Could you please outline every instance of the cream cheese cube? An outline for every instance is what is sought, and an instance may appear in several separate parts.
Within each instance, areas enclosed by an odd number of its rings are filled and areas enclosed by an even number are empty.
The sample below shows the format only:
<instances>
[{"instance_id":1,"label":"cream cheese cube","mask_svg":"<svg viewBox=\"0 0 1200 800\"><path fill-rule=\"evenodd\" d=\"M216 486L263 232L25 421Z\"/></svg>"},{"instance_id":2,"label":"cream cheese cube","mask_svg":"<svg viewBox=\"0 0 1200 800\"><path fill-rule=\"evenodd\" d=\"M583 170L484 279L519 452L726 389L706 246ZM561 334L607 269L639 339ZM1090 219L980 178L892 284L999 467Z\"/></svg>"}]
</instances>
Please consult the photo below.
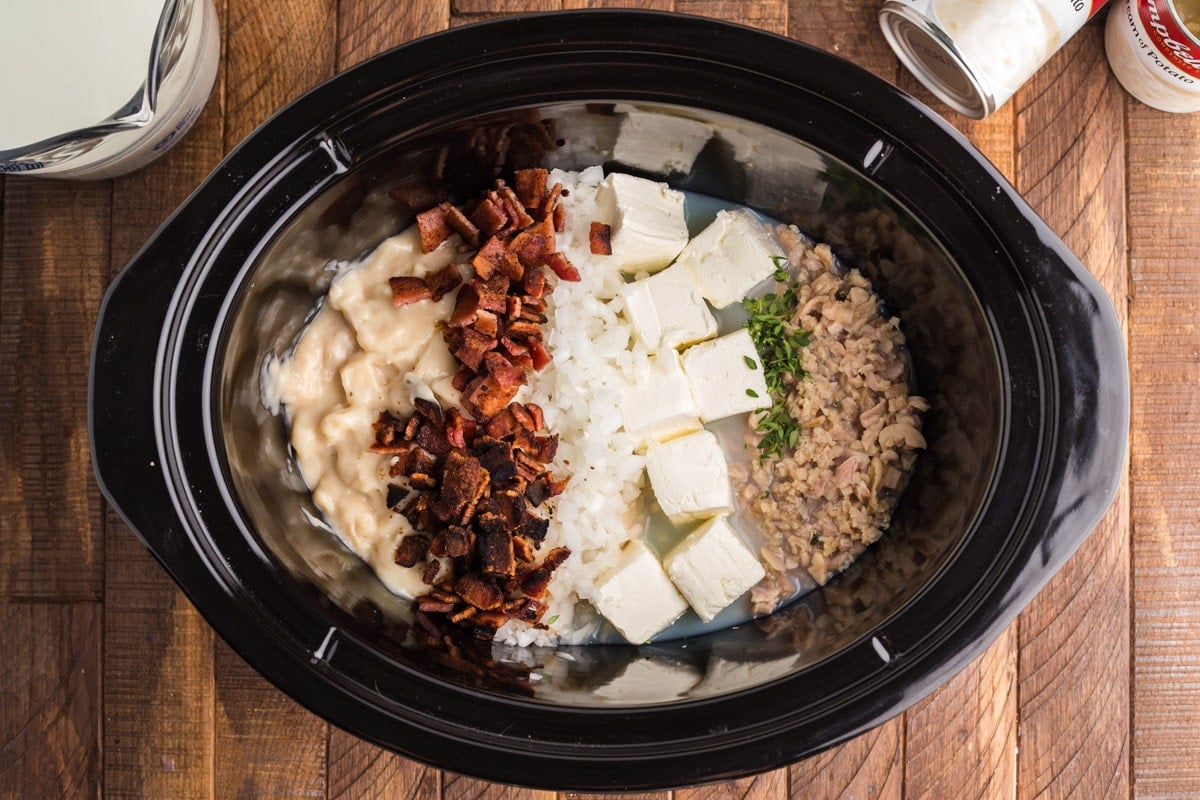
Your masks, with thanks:
<instances>
[{"instance_id":1,"label":"cream cheese cube","mask_svg":"<svg viewBox=\"0 0 1200 800\"><path fill-rule=\"evenodd\" d=\"M631 108L622 117L612 157L623 164L650 172L661 173L688 173L702 149L712 137L713 129L706 124L689 118Z\"/></svg>"},{"instance_id":2,"label":"cream cheese cube","mask_svg":"<svg viewBox=\"0 0 1200 800\"><path fill-rule=\"evenodd\" d=\"M646 453L646 465L648 477L655 496L665 515L676 525L731 512L733 505L733 497L726 459L716 436L707 430L702 430L650 446Z\"/></svg>"},{"instance_id":3,"label":"cream cheese cube","mask_svg":"<svg viewBox=\"0 0 1200 800\"><path fill-rule=\"evenodd\" d=\"M682 364L698 408L701 420L706 423L733 415L770 407L772 402L766 383L762 363L748 331L741 329L733 333L692 346L683 353Z\"/></svg>"},{"instance_id":4,"label":"cream cheese cube","mask_svg":"<svg viewBox=\"0 0 1200 800\"><path fill-rule=\"evenodd\" d=\"M665 267L678 256L688 242L688 234L684 214L684 195L664 184L620 173L612 173L600 186L596 195L597 210L601 218L608 220L611 227L612 256L625 272L657 272Z\"/></svg>"},{"instance_id":5,"label":"cream cheese cube","mask_svg":"<svg viewBox=\"0 0 1200 800\"><path fill-rule=\"evenodd\" d=\"M689 535L665 557L664 565L668 575L701 619L707 622L760 581L766 575L763 566L728 523L727 517L717 517L704 523Z\"/></svg>"},{"instance_id":6,"label":"cream cheese cube","mask_svg":"<svg viewBox=\"0 0 1200 800\"><path fill-rule=\"evenodd\" d=\"M667 577L655 555L641 541L631 541L625 545L619 560L608 573L597 581L594 605L631 644L643 644L675 621L687 610L688 604Z\"/></svg>"},{"instance_id":7,"label":"cream cheese cube","mask_svg":"<svg viewBox=\"0 0 1200 800\"><path fill-rule=\"evenodd\" d=\"M718 326L715 318L686 271L677 264L649 277L623 286L620 291L626 305L627 315L640 338L649 348L657 350L660 346L680 347L716 336Z\"/></svg>"},{"instance_id":8,"label":"cream cheese cube","mask_svg":"<svg viewBox=\"0 0 1200 800\"><path fill-rule=\"evenodd\" d=\"M717 308L722 308L742 300L753 288L773 274L776 268L772 258L785 256L782 247L768 231L760 220L746 209L721 210L712 223L687 244L677 260L688 271L703 297Z\"/></svg>"},{"instance_id":9,"label":"cream cheese cube","mask_svg":"<svg viewBox=\"0 0 1200 800\"><path fill-rule=\"evenodd\" d=\"M680 357L676 351L667 349L657 354L648 376L638 381L625 396L621 405L624 430L634 438L636 449L642 451L650 444L701 428L698 408L689 383L682 369Z\"/></svg>"}]
</instances>

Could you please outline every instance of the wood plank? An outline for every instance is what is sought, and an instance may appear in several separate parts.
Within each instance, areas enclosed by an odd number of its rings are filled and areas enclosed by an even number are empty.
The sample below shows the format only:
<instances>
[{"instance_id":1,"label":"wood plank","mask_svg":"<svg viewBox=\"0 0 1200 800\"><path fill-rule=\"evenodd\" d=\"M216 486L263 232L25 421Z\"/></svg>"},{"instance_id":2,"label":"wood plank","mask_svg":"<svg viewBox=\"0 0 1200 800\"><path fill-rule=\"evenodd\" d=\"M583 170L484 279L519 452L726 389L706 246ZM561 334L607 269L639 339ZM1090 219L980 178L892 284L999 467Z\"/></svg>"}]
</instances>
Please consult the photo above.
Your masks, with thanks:
<instances>
[{"instance_id":1,"label":"wood plank","mask_svg":"<svg viewBox=\"0 0 1200 800\"><path fill-rule=\"evenodd\" d=\"M1053 578L1020 619L1018 796L1126 797L1130 791L1129 760L1129 515L1127 487L1122 486L1110 512L1059 574ZM1119 318L1125 320L1127 288L1123 93L1106 66L1101 29L1086 27L1019 92L1014 104L1017 116L1017 187L1098 278L1115 302Z\"/></svg>"},{"instance_id":2,"label":"wood plank","mask_svg":"<svg viewBox=\"0 0 1200 800\"><path fill-rule=\"evenodd\" d=\"M332 75L336 56L337 36L336 0L229 0L225 42L226 87L224 140L228 151L283 105Z\"/></svg>"},{"instance_id":3,"label":"wood plank","mask_svg":"<svg viewBox=\"0 0 1200 800\"><path fill-rule=\"evenodd\" d=\"M612 8L628 8L633 5L627 0L563 0L563 9ZM641 0L635 6L639 10L673 11L675 4L675 0Z\"/></svg>"},{"instance_id":4,"label":"wood plank","mask_svg":"<svg viewBox=\"0 0 1200 800\"><path fill-rule=\"evenodd\" d=\"M552 791L528 789L483 781L446 771L442 773L442 800L553 800L556 795ZM563 798L574 798L580 795L564 794Z\"/></svg>"},{"instance_id":5,"label":"wood plank","mask_svg":"<svg viewBox=\"0 0 1200 800\"><path fill-rule=\"evenodd\" d=\"M781 768L738 780L703 786L676 790L673 794L675 800L788 800L788 768Z\"/></svg>"},{"instance_id":6,"label":"wood plank","mask_svg":"<svg viewBox=\"0 0 1200 800\"><path fill-rule=\"evenodd\" d=\"M789 767L790 797L796 800L808 800L812 798L840 798L844 800L899 800L903 796L904 780L904 727L902 718L897 718L873 729L837 747Z\"/></svg>"},{"instance_id":7,"label":"wood plank","mask_svg":"<svg viewBox=\"0 0 1200 800\"><path fill-rule=\"evenodd\" d=\"M104 606L104 750L105 796L114 800L160 797L176 800L206 800L212 796L213 750L213 721L212 632L204 620L114 514L108 520L106 600Z\"/></svg>"},{"instance_id":8,"label":"wood plank","mask_svg":"<svg viewBox=\"0 0 1200 800\"><path fill-rule=\"evenodd\" d=\"M899 62L880 32L877 19L879 4L862 2L858 0L829 0L815 4L809 0L791 0L788 4L788 21L787 34L793 38L848 59L880 77L895 82L899 68Z\"/></svg>"},{"instance_id":9,"label":"wood plank","mask_svg":"<svg viewBox=\"0 0 1200 800\"><path fill-rule=\"evenodd\" d=\"M208 625L114 513L109 514L106 542L105 627L104 671L106 676L104 757L107 795L114 798L170 797L185 800L213 797L213 635ZM111 244L114 269L121 268L218 162L223 153L223 73L221 69L204 112L181 142L149 167L114 181ZM218 14L224 14L223 3L217 3Z\"/></svg>"},{"instance_id":10,"label":"wood plank","mask_svg":"<svg viewBox=\"0 0 1200 800\"><path fill-rule=\"evenodd\" d=\"M0 799L100 797L103 788L100 761L100 656L102 633L99 604L0 603L0 640L5 646L4 658L0 660Z\"/></svg>"},{"instance_id":11,"label":"wood plank","mask_svg":"<svg viewBox=\"0 0 1200 800\"><path fill-rule=\"evenodd\" d=\"M905 793L908 797L955 800L1012 798L1016 795L1017 725L1017 691L1016 626L1010 626L988 651L928 698L914 706L906 715L905 762Z\"/></svg>"},{"instance_id":12,"label":"wood plank","mask_svg":"<svg viewBox=\"0 0 1200 800\"><path fill-rule=\"evenodd\" d=\"M450 21L450 5L448 0L411 0L401 9L393 0L341 0L339 8L339 37L337 47L337 68L342 71L370 57L415 38L446 29Z\"/></svg>"},{"instance_id":13,"label":"wood plank","mask_svg":"<svg viewBox=\"0 0 1200 800\"><path fill-rule=\"evenodd\" d=\"M214 793L216 798L326 798L326 764L327 724L285 696L259 675L223 642L217 641L214 656L214 671L217 676L215 722L216 727Z\"/></svg>"},{"instance_id":14,"label":"wood plank","mask_svg":"<svg viewBox=\"0 0 1200 800\"><path fill-rule=\"evenodd\" d=\"M782 35L787 35L789 11L787 0L675 0L675 10L681 13L696 14L738 23L758 28Z\"/></svg>"},{"instance_id":15,"label":"wood plank","mask_svg":"<svg viewBox=\"0 0 1200 800\"><path fill-rule=\"evenodd\" d=\"M103 520L100 496L93 477L87 440L86 391L92 330L109 270L108 229L112 189L108 182L74 183L36 178L6 179L2 233L4 245L0 266L0 381L0 567L0 600L17 598L68 601L99 601L103 584Z\"/></svg>"},{"instance_id":16,"label":"wood plank","mask_svg":"<svg viewBox=\"0 0 1200 800\"><path fill-rule=\"evenodd\" d=\"M511 14L554 11L562 9L562 0L452 0L452 10L454 15L493 14Z\"/></svg>"},{"instance_id":17,"label":"wood plank","mask_svg":"<svg viewBox=\"0 0 1200 800\"><path fill-rule=\"evenodd\" d=\"M329 777L328 800L381 800L395 798L410 800L440 800L442 773L438 770L404 758L369 744L335 727L330 727L328 770Z\"/></svg>"},{"instance_id":18,"label":"wood plank","mask_svg":"<svg viewBox=\"0 0 1200 800\"><path fill-rule=\"evenodd\" d=\"M1200 606L1200 486L1195 479L1200 426L1200 335L1195 324L1200 286L1195 242L1200 220L1200 116L1165 114L1128 99L1128 138L1129 241L1132 278L1130 325L1133 402L1132 478L1133 564L1133 769L1136 795L1149 798L1200 798Z\"/></svg>"}]
</instances>

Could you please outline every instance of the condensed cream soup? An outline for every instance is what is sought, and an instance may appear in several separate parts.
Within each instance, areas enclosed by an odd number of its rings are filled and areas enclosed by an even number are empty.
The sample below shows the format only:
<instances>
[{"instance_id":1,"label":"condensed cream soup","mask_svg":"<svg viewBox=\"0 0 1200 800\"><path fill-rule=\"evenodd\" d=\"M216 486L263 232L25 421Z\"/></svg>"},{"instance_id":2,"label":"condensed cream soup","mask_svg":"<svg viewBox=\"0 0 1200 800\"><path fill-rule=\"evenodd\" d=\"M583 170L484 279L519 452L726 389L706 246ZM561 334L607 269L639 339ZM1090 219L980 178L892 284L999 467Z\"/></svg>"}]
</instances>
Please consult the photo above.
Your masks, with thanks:
<instances>
[{"instance_id":1,"label":"condensed cream soup","mask_svg":"<svg viewBox=\"0 0 1200 800\"><path fill-rule=\"evenodd\" d=\"M388 456L368 452L364 445L373 439L372 425L384 410L403 416L411 415L415 396L437 396L440 404L457 404L450 378L457 366L441 335L440 326L454 307L454 295L408 307L399 315L394 307L388 278L405 275L421 277L451 263L457 251L449 241L430 254L422 254L415 227L385 241L362 263L349 266L332 284L322 308L305 330L289 359L268 364L267 387L289 413L294 454L316 504L350 548L369 563L389 590L410 598L429 590L421 581L421 569L400 567L393 558L398 541L412 529L406 518L387 509Z\"/></svg>"}]
</instances>

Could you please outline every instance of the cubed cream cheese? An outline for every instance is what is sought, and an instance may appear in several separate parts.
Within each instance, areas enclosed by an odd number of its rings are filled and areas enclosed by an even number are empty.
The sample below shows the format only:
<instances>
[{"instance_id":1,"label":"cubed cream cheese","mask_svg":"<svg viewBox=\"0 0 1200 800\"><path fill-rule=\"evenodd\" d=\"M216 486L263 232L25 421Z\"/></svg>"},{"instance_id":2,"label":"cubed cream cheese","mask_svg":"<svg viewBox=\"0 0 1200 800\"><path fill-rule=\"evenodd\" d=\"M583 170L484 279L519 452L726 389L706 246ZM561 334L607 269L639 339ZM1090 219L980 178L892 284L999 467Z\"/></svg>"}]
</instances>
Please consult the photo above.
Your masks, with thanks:
<instances>
[{"instance_id":1,"label":"cubed cream cheese","mask_svg":"<svg viewBox=\"0 0 1200 800\"><path fill-rule=\"evenodd\" d=\"M624 430L634 438L636 447L640 452L652 443L700 429L699 411L689 383L683 372L679 355L675 350L665 349L658 353L648 374L631 388L624 397L621 406Z\"/></svg>"},{"instance_id":2,"label":"cubed cream cheese","mask_svg":"<svg viewBox=\"0 0 1200 800\"><path fill-rule=\"evenodd\" d=\"M758 218L745 209L721 210L712 223L686 245L677 260L689 273L704 298L717 308L722 308L742 300L755 286L774 274L776 266L771 258L784 256L783 249Z\"/></svg>"},{"instance_id":3,"label":"cubed cream cheese","mask_svg":"<svg viewBox=\"0 0 1200 800\"><path fill-rule=\"evenodd\" d=\"M709 422L737 414L770 407L772 402L765 380L763 365L748 331L740 329L735 332L688 348L682 355L683 370L689 382L702 421Z\"/></svg>"},{"instance_id":4,"label":"cubed cream cheese","mask_svg":"<svg viewBox=\"0 0 1200 800\"><path fill-rule=\"evenodd\" d=\"M664 559L664 566L670 579L685 597L700 618L707 622L760 581L766 575L763 566L728 523L727 517L717 517L702 524L671 551Z\"/></svg>"},{"instance_id":5,"label":"cubed cream cheese","mask_svg":"<svg viewBox=\"0 0 1200 800\"><path fill-rule=\"evenodd\" d=\"M716 436L706 429L649 446L646 453L647 474L655 496L665 515L676 525L732 512L733 497L726 459Z\"/></svg>"},{"instance_id":6,"label":"cubed cream cheese","mask_svg":"<svg viewBox=\"0 0 1200 800\"><path fill-rule=\"evenodd\" d=\"M678 256L688 242L688 234L684 214L684 195L664 184L620 173L612 173L600 186L596 195L597 210L600 217L611 225L611 255L625 272L657 272L665 267Z\"/></svg>"},{"instance_id":7,"label":"cubed cream cheese","mask_svg":"<svg viewBox=\"0 0 1200 800\"><path fill-rule=\"evenodd\" d=\"M620 293L625 302L627 316L639 337L651 349L657 350L660 346L679 347L708 339L716 335L718 328L715 318L686 271L677 264L647 278L627 284L621 288Z\"/></svg>"},{"instance_id":8,"label":"cubed cream cheese","mask_svg":"<svg viewBox=\"0 0 1200 800\"><path fill-rule=\"evenodd\" d=\"M631 541L625 545L618 561L611 570L597 581L594 603L597 609L631 644L644 643L675 621L687 610L688 604L667 577L655 555L641 541Z\"/></svg>"},{"instance_id":9,"label":"cubed cream cheese","mask_svg":"<svg viewBox=\"0 0 1200 800\"><path fill-rule=\"evenodd\" d=\"M631 109L622 116L612 158L623 164L654 173L688 173L699 154L714 133L707 124L689 118L649 111Z\"/></svg>"}]
</instances>

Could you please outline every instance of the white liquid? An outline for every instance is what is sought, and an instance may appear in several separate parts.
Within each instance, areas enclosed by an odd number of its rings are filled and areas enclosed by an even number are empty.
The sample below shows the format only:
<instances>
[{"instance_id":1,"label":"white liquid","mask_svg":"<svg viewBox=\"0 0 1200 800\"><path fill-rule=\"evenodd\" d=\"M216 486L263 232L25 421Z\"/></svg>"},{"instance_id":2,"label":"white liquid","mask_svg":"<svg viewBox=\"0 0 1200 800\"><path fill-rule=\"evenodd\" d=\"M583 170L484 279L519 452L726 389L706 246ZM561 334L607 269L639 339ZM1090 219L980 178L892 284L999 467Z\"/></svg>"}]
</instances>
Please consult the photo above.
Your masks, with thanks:
<instances>
[{"instance_id":1,"label":"white liquid","mask_svg":"<svg viewBox=\"0 0 1200 800\"><path fill-rule=\"evenodd\" d=\"M165 0L5 0L0 28L0 150L13 149L96 124L112 116L135 96L147 77L155 33Z\"/></svg>"}]
</instances>

